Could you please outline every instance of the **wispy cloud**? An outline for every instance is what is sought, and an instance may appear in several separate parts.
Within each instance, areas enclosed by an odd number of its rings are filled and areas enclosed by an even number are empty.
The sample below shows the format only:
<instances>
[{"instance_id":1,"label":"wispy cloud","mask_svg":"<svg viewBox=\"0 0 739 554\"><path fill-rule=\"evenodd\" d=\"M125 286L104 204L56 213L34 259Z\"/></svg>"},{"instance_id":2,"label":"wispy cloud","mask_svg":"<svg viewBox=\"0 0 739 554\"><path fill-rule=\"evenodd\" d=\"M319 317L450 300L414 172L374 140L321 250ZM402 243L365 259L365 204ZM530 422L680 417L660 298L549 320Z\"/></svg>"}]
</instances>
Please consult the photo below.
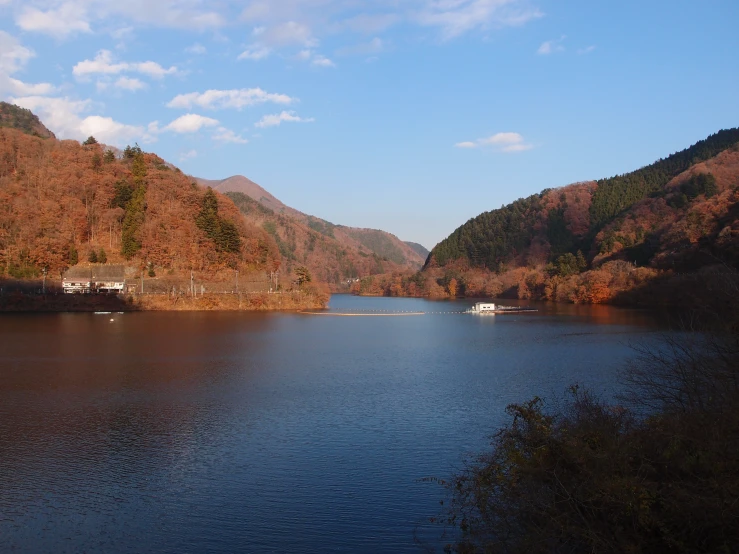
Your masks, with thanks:
<instances>
[{"instance_id":1,"label":"wispy cloud","mask_svg":"<svg viewBox=\"0 0 739 554\"><path fill-rule=\"evenodd\" d=\"M338 49L336 53L340 56L361 55L366 56L378 54L387 50L388 48L388 42L379 37L372 38L372 40L351 46L345 47Z\"/></svg>"},{"instance_id":2,"label":"wispy cloud","mask_svg":"<svg viewBox=\"0 0 739 554\"><path fill-rule=\"evenodd\" d=\"M60 39L79 33L90 33L91 29L87 17L87 12L83 3L70 1L62 4L58 7L44 11L28 6L22 8L16 18L16 23L23 31L43 33Z\"/></svg>"},{"instance_id":3,"label":"wispy cloud","mask_svg":"<svg viewBox=\"0 0 739 554\"><path fill-rule=\"evenodd\" d=\"M201 44L197 42L186 48L185 47L185 52L191 54L198 55L202 55L207 52L207 48Z\"/></svg>"},{"instance_id":4,"label":"wispy cloud","mask_svg":"<svg viewBox=\"0 0 739 554\"><path fill-rule=\"evenodd\" d=\"M30 60L35 57L34 51L22 45L15 37L4 31L0 31L0 94L8 94L22 96L48 95L56 91L56 87L48 83L38 83L34 84L26 83L11 76L23 69Z\"/></svg>"},{"instance_id":5,"label":"wispy cloud","mask_svg":"<svg viewBox=\"0 0 739 554\"><path fill-rule=\"evenodd\" d=\"M196 150L192 149L191 150L182 152L179 155L179 161L182 162L195 158L198 156L198 152Z\"/></svg>"},{"instance_id":6,"label":"wispy cloud","mask_svg":"<svg viewBox=\"0 0 739 554\"><path fill-rule=\"evenodd\" d=\"M486 138L482 138L475 141L466 141L455 144L455 147L465 149L483 148L487 147L500 152L509 153L521 152L532 149L533 145L526 142L521 134L513 132L501 132Z\"/></svg>"},{"instance_id":7,"label":"wispy cloud","mask_svg":"<svg viewBox=\"0 0 739 554\"><path fill-rule=\"evenodd\" d=\"M580 49L579 48L577 52L579 55L583 55L588 54L592 52L596 49L596 45L591 45Z\"/></svg>"},{"instance_id":8,"label":"wispy cloud","mask_svg":"<svg viewBox=\"0 0 739 554\"><path fill-rule=\"evenodd\" d=\"M137 62L115 62L112 53L108 50L100 50L94 59L78 62L73 68L73 74L79 79L83 79L95 74L104 74L137 73L146 75L152 78L163 78L164 76L177 74L179 70L176 66L165 68L153 61Z\"/></svg>"},{"instance_id":9,"label":"wispy cloud","mask_svg":"<svg viewBox=\"0 0 739 554\"><path fill-rule=\"evenodd\" d=\"M136 78L131 78L123 76L116 80L114 85L116 88L131 91L133 92L147 88L148 86L147 84Z\"/></svg>"},{"instance_id":10,"label":"wispy cloud","mask_svg":"<svg viewBox=\"0 0 739 554\"><path fill-rule=\"evenodd\" d=\"M282 104L290 104L296 102L296 99L284 94L269 93L260 88L252 88L248 89L240 89L222 90L212 89L201 93L195 92L178 95L167 104L168 108L189 109L195 106L206 109L242 109L246 107L267 103Z\"/></svg>"},{"instance_id":11,"label":"wispy cloud","mask_svg":"<svg viewBox=\"0 0 739 554\"><path fill-rule=\"evenodd\" d=\"M267 58L271 52L271 48L262 45L256 44L248 47L238 56L237 60L247 60L258 61Z\"/></svg>"},{"instance_id":12,"label":"wispy cloud","mask_svg":"<svg viewBox=\"0 0 739 554\"><path fill-rule=\"evenodd\" d=\"M316 55L312 58L311 63L312 65L322 67L336 67L335 63L331 60L322 55Z\"/></svg>"},{"instance_id":13,"label":"wispy cloud","mask_svg":"<svg viewBox=\"0 0 739 554\"><path fill-rule=\"evenodd\" d=\"M305 123L314 122L315 118L302 118L298 116L293 112L284 111L279 114L266 115L255 124L255 127L262 128L277 126L284 122L300 122Z\"/></svg>"},{"instance_id":14,"label":"wispy cloud","mask_svg":"<svg viewBox=\"0 0 739 554\"><path fill-rule=\"evenodd\" d=\"M542 55L549 55L557 52L561 52L565 50L563 42L564 42L566 38L565 34L558 39L547 41L541 44L537 51L537 54Z\"/></svg>"},{"instance_id":15,"label":"wispy cloud","mask_svg":"<svg viewBox=\"0 0 739 554\"><path fill-rule=\"evenodd\" d=\"M245 138L231 130L224 127L219 127L212 137L214 141L225 143L245 144L249 142L248 139Z\"/></svg>"}]
</instances>

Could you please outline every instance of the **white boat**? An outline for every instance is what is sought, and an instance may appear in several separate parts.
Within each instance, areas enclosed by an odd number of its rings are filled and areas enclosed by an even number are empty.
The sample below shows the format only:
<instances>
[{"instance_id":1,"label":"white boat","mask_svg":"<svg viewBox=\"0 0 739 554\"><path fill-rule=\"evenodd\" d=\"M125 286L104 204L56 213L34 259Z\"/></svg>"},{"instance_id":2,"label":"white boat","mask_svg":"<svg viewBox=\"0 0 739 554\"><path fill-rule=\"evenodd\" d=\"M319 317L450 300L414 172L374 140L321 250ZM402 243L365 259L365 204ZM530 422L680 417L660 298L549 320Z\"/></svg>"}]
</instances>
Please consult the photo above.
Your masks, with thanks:
<instances>
[{"instance_id":1,"label":"white boat","mask_svg":"<svg viewBox=\"0 0 739 554\"><path fill-rule=\"evenodd\" d=\"M469 313L479 315L491 315L505 313L535 312L539 310L533 308L526 307L508 306L498 305L493 303L478 302L465 313Z\"/></svg>"}]
</instances>

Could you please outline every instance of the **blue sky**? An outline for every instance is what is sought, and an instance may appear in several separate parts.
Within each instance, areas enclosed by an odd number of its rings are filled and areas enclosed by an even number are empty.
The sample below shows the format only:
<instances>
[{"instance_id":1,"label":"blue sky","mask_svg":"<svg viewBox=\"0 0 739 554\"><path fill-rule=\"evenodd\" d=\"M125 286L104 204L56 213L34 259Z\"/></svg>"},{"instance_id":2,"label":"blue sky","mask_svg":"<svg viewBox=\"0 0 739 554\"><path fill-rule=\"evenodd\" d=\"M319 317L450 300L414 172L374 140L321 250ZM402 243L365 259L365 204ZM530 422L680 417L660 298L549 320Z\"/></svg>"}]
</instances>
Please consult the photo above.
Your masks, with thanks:
<instances>
[{"instance_id":1,"label":"blue sky","mask_svg":"<svg viewBox=\"0 0 739 554\"><path fill-rule=\"evenodd\" d=\"M735 0L663 0L614 2L531 0L157 0L0 0L0 97L34 110L60 138L84 139L89 135L119 147L136 141L195 176L215 179L243 173L295 208L339 224L383 229L431 247L471 217L542 189L629 171L677 151L720 129L739 126L739 3Z\"/></svg>"}]
</instances>

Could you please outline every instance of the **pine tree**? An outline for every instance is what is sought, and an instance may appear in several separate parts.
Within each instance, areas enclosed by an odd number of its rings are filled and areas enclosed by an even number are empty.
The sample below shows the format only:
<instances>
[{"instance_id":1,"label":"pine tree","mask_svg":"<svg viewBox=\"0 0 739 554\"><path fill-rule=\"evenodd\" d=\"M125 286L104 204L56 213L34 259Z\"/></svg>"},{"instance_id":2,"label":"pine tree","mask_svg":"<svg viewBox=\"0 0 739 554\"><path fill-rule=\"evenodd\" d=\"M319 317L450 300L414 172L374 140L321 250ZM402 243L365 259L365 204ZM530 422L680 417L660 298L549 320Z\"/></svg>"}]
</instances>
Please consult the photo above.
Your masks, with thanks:
<instances>
[{"instance_id":1,"label":"pine tree","mask_svg":"<svg viewBox=\"0 0 739 554\"><path fill-rule=\"evenodd\" d=\"M130 259L141 249L141 243L138 237L138 231L144 220L146 207L146 200L145 202L146 190L143 184L135 190L130 200L127 204L122 226L122 248L121 252L126 259Z\"/></svg>"},{"instance_id":2,"label":"pine tree","mask_svg":"<svg viewBox=\"0 0 739 554\"><path fill-rule=\"evenodd\" d=\"M72 242L69 246L68 255L68 261L70 266L78 265L77 264L79 260L78 257L78 252L74 244Z\"/></svg>"}]
</instances>

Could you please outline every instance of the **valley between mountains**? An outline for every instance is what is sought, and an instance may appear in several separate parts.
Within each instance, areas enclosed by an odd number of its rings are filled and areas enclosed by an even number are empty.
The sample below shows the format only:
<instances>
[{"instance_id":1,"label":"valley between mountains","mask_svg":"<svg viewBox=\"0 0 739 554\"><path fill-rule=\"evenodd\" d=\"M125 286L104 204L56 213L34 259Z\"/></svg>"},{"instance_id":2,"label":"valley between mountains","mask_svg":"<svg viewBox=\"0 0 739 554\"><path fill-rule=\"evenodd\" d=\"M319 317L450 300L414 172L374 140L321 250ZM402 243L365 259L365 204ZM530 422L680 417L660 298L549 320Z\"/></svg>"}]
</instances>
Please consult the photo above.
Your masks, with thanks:
<instances>
[{"instance_id":1,"label":"valley between mountains","mask_svg":"<svg viewBox=\"0 0 739 554\"><path fill-rule=\"evenodd\" d=\"M711 282L739 263L739 129L723 130L677 153L628 174L546 190L470 219L429 252L423 246L403 241L385 231L337 225L284 204L261 186L241 175L215 181L191 177L153 153L132 145L121 151L98 143L93 136L83 143L57 139L31 111L0 102L0 283L4 292L15 291L22 296L3 294L0 309L41 309L37 301L21 300L24 292L59 291L61 279L70 268L114 264L124 267L129 294L138 294L137 309L289 309L325 306L330 292L352 292L356 294L439 298L470 297L502 297L581 303L614 303L669 306L701 295ZM90 301L76 300L78 309L90 309ZM161 295L159 299L146 298L141 292ZM224 299L238 292L239 302Z\"/></svg>"}]
</instances>

